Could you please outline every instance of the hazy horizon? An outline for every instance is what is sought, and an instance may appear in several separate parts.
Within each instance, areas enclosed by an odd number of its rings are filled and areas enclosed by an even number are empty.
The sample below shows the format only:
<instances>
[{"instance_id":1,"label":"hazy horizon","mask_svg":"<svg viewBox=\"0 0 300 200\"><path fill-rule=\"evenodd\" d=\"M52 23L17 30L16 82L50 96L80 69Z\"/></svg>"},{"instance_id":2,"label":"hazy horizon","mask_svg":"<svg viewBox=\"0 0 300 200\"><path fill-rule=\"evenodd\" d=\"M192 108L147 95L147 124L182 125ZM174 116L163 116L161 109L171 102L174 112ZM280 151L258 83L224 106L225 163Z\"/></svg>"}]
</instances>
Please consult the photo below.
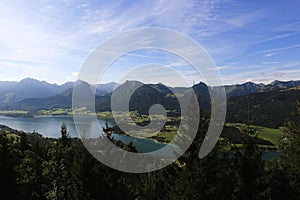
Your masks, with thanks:
<instances>
[{"instance_id":1,"label":"hazy horizon","mask_svg":"<svg viewBox=\"0 0 300 200\"><path fill-rule=\"evenodd\" d=\"M79 79L72 81L67 81L63 83L48 82L47 80L40 80L36 78L31 77L27 77L19 80L10 80L8 81L4 80L0 80L0 82L21 82L22 80L29 79L36 80L42 82L44 81L50 84L62 85L67 83L79 81ZM279 80L281 79L273 80L271 81L266 83L251 81L246 81L242 83L228 84L224 84L224 86L234 85L238 85L247 83L251 82L257 84L262 84L266 85L270 84L275 81L285 82L294 81L300 81L300 77L299 79L289 80ZM150 82L144 82L137 80L126 80L120 83L114 81L108 82L101 82L96 84L107 84L111 83L122 84L126 82L127 81L137 81L141 82L145 84L163 84L167 86L174 87L185 87L183 86L175 86L169 85L165 83L161 82L154 82L148 83ZM203 81L198 81L200 82L194 82L194 85L201 83L203 83L207 84L207 83ZM87 81L81 80L87 83L92 84Z\"/></svg>"}]
</instances>

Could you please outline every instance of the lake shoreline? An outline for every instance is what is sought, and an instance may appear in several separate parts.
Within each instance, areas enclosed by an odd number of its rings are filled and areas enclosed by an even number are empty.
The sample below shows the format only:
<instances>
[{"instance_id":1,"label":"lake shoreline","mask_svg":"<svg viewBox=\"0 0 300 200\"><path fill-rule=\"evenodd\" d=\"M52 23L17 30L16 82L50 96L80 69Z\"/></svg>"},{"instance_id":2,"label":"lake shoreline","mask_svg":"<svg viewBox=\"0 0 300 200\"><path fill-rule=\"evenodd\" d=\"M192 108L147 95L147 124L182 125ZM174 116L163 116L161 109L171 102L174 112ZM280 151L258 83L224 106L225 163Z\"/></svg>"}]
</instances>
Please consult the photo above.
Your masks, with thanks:
<instances>
[{"instance_id":1,"label":"lake shoreline","mask_svg":"<svg viewBox=\"0 0 300 200\"><path fill-rule=\"evenodd\" d=\"M37 133L41 134L45 138L60 138L60 128L63 122L67 127L71 137L75 137L80 138L75 125L72 115L37 115L33 117L28 117L20 116L16 117L0 115L0 124L11 128L17 130L22 131L26 133ZM140 152L149 152L157 150L161 148L167 144L158 141L151 138L135 137L127 136L123 134L113 133L117 135L115 135L115 139L124 142L124 143L133 142L134 144ZM103 134L102 127L105 127L105 119L96 119L98 120L87 124L84 124L83 127L89 135L89 137L96 138ZM109 126L115 126L114 122L110 122Z\"/></svg>"}]
</instances>

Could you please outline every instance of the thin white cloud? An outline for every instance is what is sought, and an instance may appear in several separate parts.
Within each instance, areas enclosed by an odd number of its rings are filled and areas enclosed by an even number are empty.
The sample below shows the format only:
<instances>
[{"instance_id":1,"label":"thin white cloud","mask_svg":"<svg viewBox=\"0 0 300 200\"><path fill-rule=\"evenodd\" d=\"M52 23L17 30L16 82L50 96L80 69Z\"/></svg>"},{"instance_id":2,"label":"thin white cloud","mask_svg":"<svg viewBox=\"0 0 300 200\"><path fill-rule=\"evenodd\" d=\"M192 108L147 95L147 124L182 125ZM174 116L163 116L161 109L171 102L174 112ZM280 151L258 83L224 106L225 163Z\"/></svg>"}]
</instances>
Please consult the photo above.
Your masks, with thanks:
<instances>
[{"instance_id":1,"label":"thin white cloud","mask_svg":"<svg viewBox=\"0 0 300 200\"><path fill-rule=\"evenodd\" d=\"M288 37L292 35L291 33L286 33L288 34L282 34L270 37L268 37L264 39L260 40L254 43L257 43L255 44L260 43L267 42L280 39Z\"/></svg>"},{"instance_id":2,"label":"thin white cloud","mask_svg":"<svg viewBox=\"0 0 300 200\"><path fill-rule=\"evenodd\" d=\"M78 78L79 73L77 72L72 72L71 75L67 76L67 81L76 81Z\"/></svg>"},{"instance_id":3,"label":"thin white cloud","mask_svg":"<svg viewBox=\"0 0 300 200\"><path fill-rule=\"evenodd\" d=\"M281 47L276 46L275 40L286 39L300 31L300 21L295 18L295 22L280 26L276 24L266 33L258 36L251 24L260 22L268 16L267 9L263 7L258 9L233 9L237 2L222 0L201 1L191 0L183 1L179 0L171 1L164 0L154 1L146 0L142 2L131 4L121 1L96 3L70 0L62 1L42 1L38 2L2 1L0 8L0 24L1 28L0 35L0 52L1 58L9 60L0 62L0 64L22 71L22 75L31 73L31 76L40 76L46 74L54 79L71 78L71 73L78 70L83 61L93 49L106 39L124 31L140 27L161 27L173 29L185 33L199 42L204 42L205 46L216 60L222 71L234 73L235 68L239 72L239 64L230 66L229 62L218 62L218 60L227 61L227 56L231 63L235 58L241 64L238 56L242 54L247 56L253 45L259 45L268 41L275 41L268 49L256 51L264 59L269 60L279 52L299 48L300 44ZM128 56L139 58L161 60L157 56L139 54L132 52ZM252 64L253 70L262 66L268 68L274 63L268 63L258 59L258 64ZM181 61L168 59L168 63L176 68L185 64ZM193 49L188 49L183 46L181 51L193 53ZM6 76L13 78L18 75L9 72ZM247 67L243 63L241 67L246 71ZM251 75L247 71L244 76ZM162 62L167 59L161 58Z\"/></svg>"},{"instance_id":4,"label":"thin white cloud","mask_svg":"<svg viewBox=\"0 0 300 200\"><path fill-rule=\"evenodd\" d=\"M298 80L299 78L300 71L299 66L299 62L289 62L291 63L286 63L279 65L271 67L266 67L266 65L243 66L244 71L240 72L233 72L229 75L224 75L222 76L225 83L228 84L243 83L251 79L252 82L259 83L269 83L277 79L284 80L289 80L294 79Z\"/></svg>"},{"instance_id":5,"label":"thin white cloud","mask_svg":"<svg viewBox=\"0 0 300 200\"><path fill-rule=\"evenodd\" d=\"M263 56L265 57L269 57L273 56L277 54L276 52L270 52L272 53L268 53Z\"/></svg>"},{"instance_id":6,"label":"thin white cloud","mask_svg":"<svg viewBox=\"0 0 300 200\"><path fill-rule=\"evenodd\" d=\"M278 65L277 65L273 68L271 68L275 70L288 68L295 67L293 68L297 67L300 67L300 62L298 61L294 62L291 62L285 63Z\"/></svg>"},{"instance_id":7,"label":"thin white cloud","mask_svg":"<svg viewBox=\"0 0 300 200\"><path fill-rule=\"evenodd\" d=\"M268 62L262 62L262 65L270 65L279 64L281 62L275 61L270 61Z\"/></svg>"},{"instance_id":8,"label":"thin white cloud","mask_svg":"<svg viewBox=\"0 0 300 200\"><path fill-rule=\"evenodd\" d=\"M289 23L281 26L276 29L279 31L286 31L299 32L300 30L300 21L294 21L296 22Z\"/></svg>"},{"instance_id":9,"label":"thin white cloud","mask_svg":"<svg viewBox=\"0 0 300 200\"><path fill-rule=\"evenodd\" d=\"M291 49L298 48L300 47L300 44L296 44L296 45L287 46L278 48L266 49L261 51L261 52L268 53L274 53L282 51Z\"/></svg>"},{"instance_id":10,"label":"thin white cloud","mask_svg":"<svg viewBox=\"0 0 300 200\"><path fill-rule=\"evenodd\" d=\"M82 4L78 7L80 8L84 8L89 7L89 4L85 3Z\"/></svg>"}]
</instances>

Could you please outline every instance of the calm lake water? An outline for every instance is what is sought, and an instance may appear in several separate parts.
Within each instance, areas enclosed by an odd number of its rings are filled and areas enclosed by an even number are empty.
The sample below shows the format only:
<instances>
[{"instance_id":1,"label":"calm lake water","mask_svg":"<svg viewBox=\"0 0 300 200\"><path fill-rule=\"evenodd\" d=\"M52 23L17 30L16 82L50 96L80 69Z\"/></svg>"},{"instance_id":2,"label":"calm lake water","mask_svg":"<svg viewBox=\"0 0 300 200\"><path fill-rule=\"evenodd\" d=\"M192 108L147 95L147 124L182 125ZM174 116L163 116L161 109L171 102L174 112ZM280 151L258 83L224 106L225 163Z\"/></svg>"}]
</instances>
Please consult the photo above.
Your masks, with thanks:
<instances>
[{"instance_id":1,"label":"calm lake water","mask_svg":"<svg viewBox=\"0 0 300 200\"><path fill-rule=\"evenodd\" d=\"M0 114L0 124L8 126L8 127L26 132L37 132L41 134L45 137L56 138L60 137L60 126L64 123L67 125L69 133L70 133L71 137L78 137L78 136L72 116L65 115L57 116L45 116L23 117L15 117L1 116ZM122 135L115 134L113 135L116 140L120 140L125 143L128 143L132 141L137 150L144 153L154 151L159 149L165 146L165 144L158 143L153 140L149 139L130 137ZM102 133L102 127L105 127L105 120L99 119L97 124L97 122L89 123L86 127L86 131L93 137L99 137ZM101 132L99 132L99 127L100 125ZM113 122L110 122L110 125L113 125Z\"/></svg>"},{"instance_id":2,"label":"calm lake water","mask_svg":"<svg viewBox=\"0 0 300 200\"><path fill-rule=\"evenodd\" d=\"M78 137L78 136L72 116L67 115L57 116L46 116L24 117L9 117L0 115L0 124L5 125L11 128L26 132L31 132L35 131L41 134L45 137L56 138L60 137L60 127L64 122L67 126L69 132L72 137ZM165 146L165 144L158 143L151 139L131 137L117 134L113 135L116 140L120 140L125 143L133 142L134 145L138 151L143 153L152 152L157 150ZM105 127L105 120L99 119L98 118L97 122L90 123L85 127L86 132L90 133L91 137L99 137L102 133L102 127ZM266 160L278 156L278 151L268 151L263 154L263 159ZM169 149L164 156L172 158L173 154L174 147ZM114 125L114 123L110 121L110 125ZM99 127L100 125L101 132L99 132ZM179 152L178 148L176 151Z\"/></svg>"}]
</instances>

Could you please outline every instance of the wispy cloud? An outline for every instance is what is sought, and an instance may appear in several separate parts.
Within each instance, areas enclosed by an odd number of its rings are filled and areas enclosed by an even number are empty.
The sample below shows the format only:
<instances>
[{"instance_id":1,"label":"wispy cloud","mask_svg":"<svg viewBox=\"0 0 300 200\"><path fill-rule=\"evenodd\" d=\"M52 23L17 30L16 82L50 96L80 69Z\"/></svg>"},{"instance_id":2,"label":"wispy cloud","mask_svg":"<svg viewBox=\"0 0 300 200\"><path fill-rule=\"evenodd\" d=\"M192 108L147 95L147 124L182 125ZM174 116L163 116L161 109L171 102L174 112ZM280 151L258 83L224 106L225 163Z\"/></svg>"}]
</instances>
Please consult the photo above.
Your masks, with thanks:
<instances>
[{"instance_id":1,"label":"wispy cloud","mask_svg":"<svg viewBox=\"0 0 300 200\"><path fill-rule=\"evenodd\" d=\"M278 31L286 31L299 32L300 30L300 19L299 21L295 21L291 23L285 24L277 28Z\"/></svg>"},{"instance_id":2,"label":"wispy cloud","mask_svg":"<svg viewBox=\"0 0 300 200\"><path fill-rule=\"evenodd\" d=\"M300 44L296 44L296 45L287 46L278 48L268 49L262 50L263 53L273 53L277 52L291 49L298 48L300 47Z\"/></svg>"},{"instance_id":3,"label":"wispy cloud","mask_svg":"<svg viewBox=\"0 0 300 200\"><path fill-rule=\"evenodd\" d=\"M286 33L288 34L282 34L270 37L268 37L264 39L260 40L254 43L260 43L267 42L280 39L288 37L292 35L291 33Z\"/></svg>"},{"instance_id":4,"label":"wispy cloud","mask_svg":"<svg viewBox=\"0 0 300 200\"><path fill-rule=\"evenodd\" d=\"M279 64L281 62L276 61L273 61L269 62L264 62L260 63L263 65L270 65Z\"/></svg>"},{"instance_id":5,"label":"wispy cloud","mask_svg":"<svg viewBox=\"0 0 300 200\"><path fill-rule=\"evenodd\" d=\"M231 74L223 75L222 77L225 83L230 84L235 80L238 83L242 83L246 82L250 80L253 82L260 83L269 83L273 81L278 79L283 80L300 79L296 77L298 76L299 78L300 73L299 66L300 68L300 63L298 62L290 62L292 63L288 63L277 65L279 64L274 64L270 67L266 66L270 64L265 64L250 66L252 65L246 66L242 66L243 70L241 71L232 72Z\"/></svg>"},{"instance_id":6,"label":"wispy cloud","mask_svg":"<svg viewBox=\"0 0 300 200\"><path fill-rule=\"evenodd\" d=\"M68 81L76 81L78 78L79 73L77 72L72 72L67 78Z\"/></svg>"},{"instance_id":7,"label":"wispy cloud","mask_svg":"<svg viewBox=\"0 0 300 200\"><path fill-rule=\"evenodd\" d=\"M0 35L0 65L1 70L0 79L14 79L29 76L54 82L62 82L75 78L71 73L79 71L81 65L90 52L105 40L124 31L144 27L160 27L172 29L186 34L206 48L214 60L227 81L236 82L234 76L241 74L241 79L262 80L261 76L255 74L260 67L265 68L265 80L277 77L295 77L292 73L284 72L274 69L273 65L288 63L299 59L300 54L296 51L300 46L300 16L296 6L289 6L288 10L292 13L293 18L284 17L276 11L283 9L288 6L285 2L270 6L269 2L264 2L228 0L188 0L184 1L178 0L171 1L165 0L154 1L148 0L136 2L125 0L111 2L85 1L78 0L44 1L33 2L17 1L2 1L0 7L0 24L1 28ZM153 54L130 52L127 65L140 64L141 60L148 61L153 60L161 64L168 64L175 69L187 74L190 70L185 67L186 63L177 58L161 57ZM182 44L182 51L191 52L192 50ZM189 80L197 79L191 72ZM282 53L290 54L283 59ZM116 74L123 70L117 69ZM6 68L14 71L10 72ZM118 77L112 76L111 79Z\"/></svg>"},{"instance_id":8,"label":"wispy cloud","mask_svg":"<svg viewBox=\"0 0 300 200\"><path fill-rule=\"evenodd\" d=\"M270 52L272 53L268 53L263 56L265 57L269 57L273 56L277 54L277 52Z\"/></svg>"}]
</instances>

